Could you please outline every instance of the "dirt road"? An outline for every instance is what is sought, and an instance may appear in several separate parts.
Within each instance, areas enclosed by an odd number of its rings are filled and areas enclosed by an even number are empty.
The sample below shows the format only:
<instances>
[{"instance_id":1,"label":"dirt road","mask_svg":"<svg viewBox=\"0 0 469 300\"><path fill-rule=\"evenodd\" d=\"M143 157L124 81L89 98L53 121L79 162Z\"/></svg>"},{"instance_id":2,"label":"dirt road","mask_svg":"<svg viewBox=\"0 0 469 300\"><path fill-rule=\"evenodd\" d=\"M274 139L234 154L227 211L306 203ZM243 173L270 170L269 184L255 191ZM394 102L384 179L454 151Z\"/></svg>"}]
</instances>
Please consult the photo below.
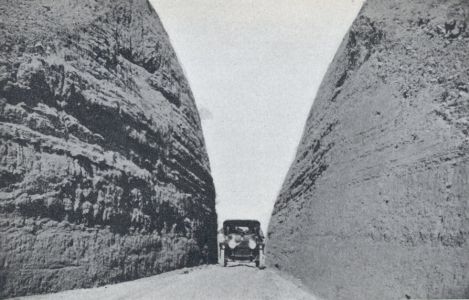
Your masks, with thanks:
<instances>
[{"instance_id":1,"label":"dirt road","mask_svg":"<svg viewBox=\"0 0 469 300\"><path fill-rule=\"evenodd\" d=\"M214 266L206 266L173 271L159 275L128 282L89 289L83 289L67 291L54 294L24 297L14 299L41 300L57 300L61 299L76 300L95 300L110 299L117 300L132 299L136 300L157 299L187 299L191 300L206 299L286 299L317 300L317 298L311 295L302 288L299 283L285 277L270 269L261 270L248 265L239 264L226 267Z\"/></svg>"}]
</instances>

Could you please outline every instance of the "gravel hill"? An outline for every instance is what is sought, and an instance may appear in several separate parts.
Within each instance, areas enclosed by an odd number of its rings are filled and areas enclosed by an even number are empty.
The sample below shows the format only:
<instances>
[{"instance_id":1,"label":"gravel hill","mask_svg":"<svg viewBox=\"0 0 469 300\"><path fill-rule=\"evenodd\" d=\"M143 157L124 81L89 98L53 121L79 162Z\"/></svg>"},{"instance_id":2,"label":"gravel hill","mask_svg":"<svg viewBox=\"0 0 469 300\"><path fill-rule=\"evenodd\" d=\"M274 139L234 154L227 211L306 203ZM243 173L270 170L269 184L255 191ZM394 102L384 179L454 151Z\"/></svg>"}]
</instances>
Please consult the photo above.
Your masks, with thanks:
<instances>
[{"instance_id":1,"label":"gravel hill","mask_svg":"<svg viewBox=\"0 0 469 300\"><path fill-rule=\"evenodd\" d=\"M268 232L267 258L271 265L299 277L320 296L333 299L469 298L469 28L469 2L464 0L422 0L406 1L368 0L349 31L329 68L314 102L296 155L275 205Z\"/></svg>"},{"instance_id":2,"label":"gravel hill","mask_svg":"<svg viewBox=\"0 0 469 300\"><path fill-rule=\"evenodd\" d=\"M5 0L0 2L0 297L46 292L99 285L133 279L199 263L216 256L216 229L215 194L198 113L191 91L164 29L156 13L147 0L35 0Z\"/></svg>"}]
</instances>

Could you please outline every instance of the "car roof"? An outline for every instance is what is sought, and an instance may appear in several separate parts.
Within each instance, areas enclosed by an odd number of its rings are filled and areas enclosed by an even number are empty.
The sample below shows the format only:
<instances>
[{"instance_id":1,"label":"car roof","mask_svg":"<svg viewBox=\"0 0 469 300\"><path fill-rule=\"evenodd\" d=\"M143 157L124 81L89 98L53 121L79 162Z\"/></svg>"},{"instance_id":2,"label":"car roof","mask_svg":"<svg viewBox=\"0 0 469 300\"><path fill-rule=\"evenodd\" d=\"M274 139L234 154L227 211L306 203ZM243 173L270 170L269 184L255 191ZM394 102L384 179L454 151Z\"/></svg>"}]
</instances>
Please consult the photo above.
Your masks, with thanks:
<instances>
[{"instance_id":1,"label":"car roof","mask_svg":"<svg viewBox=\"0 0 469 300\"><path fill-rule=\"evenodd\" d=\"M223 222L223 226L229 225L248 226L253 226L260 225L260 222L256 220L242 219L229 219L231 220L226 220Z\"/></svg>"}]
</instances>

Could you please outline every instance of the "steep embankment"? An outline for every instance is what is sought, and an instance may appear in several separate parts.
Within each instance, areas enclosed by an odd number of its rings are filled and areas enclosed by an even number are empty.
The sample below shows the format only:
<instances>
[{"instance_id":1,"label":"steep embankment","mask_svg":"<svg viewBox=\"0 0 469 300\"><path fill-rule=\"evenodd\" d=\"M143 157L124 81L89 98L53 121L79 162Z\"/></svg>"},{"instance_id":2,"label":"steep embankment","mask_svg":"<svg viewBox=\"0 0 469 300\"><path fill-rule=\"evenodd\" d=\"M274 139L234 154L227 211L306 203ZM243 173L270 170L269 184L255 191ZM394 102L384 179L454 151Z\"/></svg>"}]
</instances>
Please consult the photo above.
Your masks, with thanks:
<instances>
[{"instance_id":1,"label":"steep embankment","mask_svg":"<svg viewBox=\"0 0 469 300\"><path fill-rule=\"evenodd\" d=\"M146 0L61 0L5 0L0 3L0 273L0 297L53 291L123 281L199 263L206 244L211 258L216 254L216 230L215 195L198 114L189 86L158 16Z\"/></svg>"},{"instance_id":2,"label":"steep embankment","mask_svg":"<svg viewBox=\"0 0 469 300\"><path fill-rule=\"evenodd\" d=\"M314 102L298 151L276 203L269 228L268 258L270 264L301 278L317 295L332 299L376 299L469 297L469 28L469 2L464 0L431 0L405 1L368 0L344 40L327 73Z\"/></svg>"}]
</instances>

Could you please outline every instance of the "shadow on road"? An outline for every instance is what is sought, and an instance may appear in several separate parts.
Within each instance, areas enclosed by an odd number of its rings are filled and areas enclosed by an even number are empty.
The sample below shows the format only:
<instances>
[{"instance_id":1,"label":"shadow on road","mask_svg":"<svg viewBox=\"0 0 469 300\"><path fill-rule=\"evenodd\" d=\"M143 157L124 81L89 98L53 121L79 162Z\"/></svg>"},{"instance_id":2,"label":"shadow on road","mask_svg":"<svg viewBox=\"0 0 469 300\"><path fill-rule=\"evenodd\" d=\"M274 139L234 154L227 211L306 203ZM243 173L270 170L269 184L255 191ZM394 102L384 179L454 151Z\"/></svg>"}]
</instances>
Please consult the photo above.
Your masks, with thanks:
<instances>
[{"instance_id":1,"label":"shadow on road","mask_svg":"<svg viewBox=\"0 0 469 300\"><path fill-rule=\"evenodd\" d=\"M239 263L231 264L231 266L228 262L228 265L226 267L230 268L239 267L247 267L257 269L255 268L258 268L253 265L246 263Z\"/></svg>"}]
</instances>

